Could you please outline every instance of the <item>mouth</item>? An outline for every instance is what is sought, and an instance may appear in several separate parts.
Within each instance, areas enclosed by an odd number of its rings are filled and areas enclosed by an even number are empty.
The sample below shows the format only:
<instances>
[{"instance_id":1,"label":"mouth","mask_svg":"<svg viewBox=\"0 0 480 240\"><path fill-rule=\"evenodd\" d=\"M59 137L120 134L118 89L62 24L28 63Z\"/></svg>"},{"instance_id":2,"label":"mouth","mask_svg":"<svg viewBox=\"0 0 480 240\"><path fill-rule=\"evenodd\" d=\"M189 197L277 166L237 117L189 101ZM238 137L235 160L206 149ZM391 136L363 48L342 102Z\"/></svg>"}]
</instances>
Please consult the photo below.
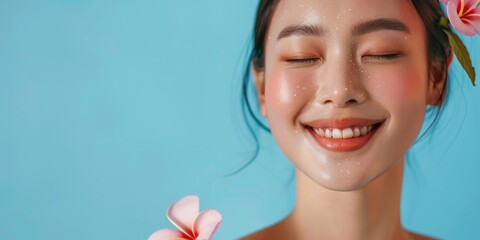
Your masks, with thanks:
<instances>
[{"instance_id":1,"label":"mouth","mask_svg":"<svg viewBox=\"0 0 480 240\"><path fill-rule=\"evenodd\" d=\"M371 139L382 125L385 121L383 120L356 119L352 118L351 119L329 120L321 120L308 123L304 125L318 144L322 147L327 150L338 152L348 152L358 150L364 147Z\"/></svg>"}]
</instances>

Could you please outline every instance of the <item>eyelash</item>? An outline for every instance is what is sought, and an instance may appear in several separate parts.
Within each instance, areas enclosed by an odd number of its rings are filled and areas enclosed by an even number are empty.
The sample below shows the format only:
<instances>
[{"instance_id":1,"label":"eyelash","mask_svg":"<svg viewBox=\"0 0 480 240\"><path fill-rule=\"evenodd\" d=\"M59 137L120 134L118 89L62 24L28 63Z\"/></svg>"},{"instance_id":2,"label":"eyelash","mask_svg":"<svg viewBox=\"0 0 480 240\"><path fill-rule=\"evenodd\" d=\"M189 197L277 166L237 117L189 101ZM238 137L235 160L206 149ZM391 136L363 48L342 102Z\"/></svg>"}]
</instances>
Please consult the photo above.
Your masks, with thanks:
<instances>
[{"instance_id":1,"label":"eyelash","mask_svg":"<svg viewBox=\"0 0 480 240\"><path fill-rule=\"evenodd\" d=\"M300 58L298 59L287 59L286 62L291 63L315 63L321 59L317 58Z\"/></svg>"},{"instance_id":2,"label":"eyelash","mask_svg":"<svg viewBox=\"0 0 480 240\"><path fill-rule=\"evenodd\" d=\"M362 56L362 60L364 58L376 60L392 60L396 59L401 56L399 53L391 53L393 54L389 54L373 55L367 55L363 57Z\"/></svg>"},{"instance_id":3,"label":"eyelash","mask_svg":"<svg viewBox=\"0 0 480 240\"><path fill-rule=\"evenodd\" d=\"M367 55L361 58L363 59L365 58L373 60L386 60L384 61L393 60L398 58L402 55L398 53L393 53L391 54L369 55ZM294 59L286 59L287 64L288 63L297 64L312 64L317 62L321 59L317 58L297 58L299 59L292 58Z\"/></svg>"}]
</instances>

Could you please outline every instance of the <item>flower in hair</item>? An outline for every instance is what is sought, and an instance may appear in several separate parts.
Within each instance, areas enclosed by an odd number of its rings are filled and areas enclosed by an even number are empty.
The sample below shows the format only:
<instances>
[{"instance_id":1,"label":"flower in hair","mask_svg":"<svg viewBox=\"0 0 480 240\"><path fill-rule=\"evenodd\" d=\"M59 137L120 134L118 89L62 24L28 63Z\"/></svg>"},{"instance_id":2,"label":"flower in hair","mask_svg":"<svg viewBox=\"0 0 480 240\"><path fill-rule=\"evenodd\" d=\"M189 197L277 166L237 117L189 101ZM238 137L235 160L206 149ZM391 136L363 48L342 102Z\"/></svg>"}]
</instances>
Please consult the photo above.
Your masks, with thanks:
<instances>
[{"instance_id":1,"label":"flower in hair","mask_svg":"<svg viewBox=\"0 0 480 240\"><path fill-rule=\"evenodd\" d=\"M480 9L476 7L480 5L480 0L439 0L442 2L447 4L447 10L448 20L446 17L442 16L439 23L445 33L448 37L449 43L459 62L466 72L471 81L472 85L475 86L476 73L471 61L469 53L462 40L458 37L456 33L447 28L449 23L460 33L470 36L476 35L474 33L480 34Z\"/></svg>"},{"instance_id":2,"label":"flower in hair","mask_svg":"<svg viewBox=\"0 0 480 240\"><path fill-rule=\"evenodd\" d=\"M472 36L476 34L480 34L480 8L478 8L480 0L440 0L447 4L447 14L451 24L458 32L468 36Z\"/></svg>"},{"instance_id":3,"label":"flower in hair","mask_svg":"<svg viewBox=\"0 0 480 240\"><path fill-rule=\"evenodd\" d=\"M168 220L179 230L171 229L162 229L155 232L147 239L149 240L210 240L217 229L222 220L222 216L215 210L209 209L199 212L199 197L194 195L189 195L173 203L168 209L166 213Z\"/></svg>"}]
</instances>

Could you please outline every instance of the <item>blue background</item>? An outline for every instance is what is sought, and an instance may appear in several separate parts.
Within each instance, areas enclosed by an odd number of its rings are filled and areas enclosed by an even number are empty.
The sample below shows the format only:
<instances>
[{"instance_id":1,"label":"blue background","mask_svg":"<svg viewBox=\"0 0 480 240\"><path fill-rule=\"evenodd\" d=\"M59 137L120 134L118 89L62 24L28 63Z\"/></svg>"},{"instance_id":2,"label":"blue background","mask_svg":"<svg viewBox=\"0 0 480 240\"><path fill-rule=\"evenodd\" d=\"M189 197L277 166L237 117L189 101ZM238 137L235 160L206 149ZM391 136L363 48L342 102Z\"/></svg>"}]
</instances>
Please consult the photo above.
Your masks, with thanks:
<instances>
[{"instance_id":1,"label":"blue background","mask_svg":"<svg viewBox=\"0 0 480 240\"><path fill-rule=\"evenodd\" d=\"M214 239L234 239L269 225L287 215L294 205L293 167L281 154L269 135L260 132L261 148L260 157L242 172L230 178L220 176L247 161L255 146L244 128L239 109L239 90L244 58L256 7L257 0L161 1L138 1L48 0L40 1L0 0L0 240L73 239L145 239L157 229L171 227L165 216L165 211L172 202L187 194L200 195L201 208L215 208L223 214L223 221ZM436 129L416 144L409 154L402 211L404 225L413 230L448 239L480 239L479 143L480 87L473 88L455 60L451 70L450 96ZM464 38L471 52L474 65L480 70L480 38Z\"/></svg>"}]
</instances>

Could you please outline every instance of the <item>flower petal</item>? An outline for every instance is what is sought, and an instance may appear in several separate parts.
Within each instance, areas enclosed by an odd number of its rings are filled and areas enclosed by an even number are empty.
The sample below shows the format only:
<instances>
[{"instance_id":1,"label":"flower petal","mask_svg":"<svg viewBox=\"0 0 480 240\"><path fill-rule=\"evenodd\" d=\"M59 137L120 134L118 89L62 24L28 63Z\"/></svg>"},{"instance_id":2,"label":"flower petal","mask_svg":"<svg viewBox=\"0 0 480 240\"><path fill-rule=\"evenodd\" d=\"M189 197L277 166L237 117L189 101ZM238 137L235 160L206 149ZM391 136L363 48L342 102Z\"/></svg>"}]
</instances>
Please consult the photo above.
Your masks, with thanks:
<instances>
[{"instance_id":1,"label":"flower petal","mask_svg":"<svg viewBox=\"0 0 480 240\"><path fill-rule=\"evenodd\" d=\"M480 21L477 21L476 20L477 24L473 23L473 27L475 28L476 32L476 33L480 35Z\"/></svg>"},{"instance_id":2,"label":"flower petal","mask_svg":"<svg viewBox=\"0 0 480 240\"><path fill-rule=\"evenodd\" d=\"M480 0L465 0L465 8L464 12L467 14L469 13L477 7L480 2Z\"/></svg>"},{"instance_id":3,"label":"flower petal","mask_svg":"<svg viewBox=\"0 0 480 240\"><path fill-rule=\"evenodd\" d=\"M473 36L475 33L475 29L472 25L468 24L465 24L460 18L457 12L458 5L458 1L452 0L450 0L447 5L447 14L451 24L458 32L469 36Z\"/></svg>"},{"instance_id":4,"label":"flower petal","mask_svg":"<svg viewBox=\"0 0 480 240\"><path fill-rule=\"evenodd\" d=\"M477 9L472 10L468 16L467 15L467 19L474 29L476 30L477 34L480 34L480 8L475 8Z\"/></svg>"},{"instance_id":5,"label":"flower petal","mask_svg":"<svg viewBox=\"0 0 480 240\"><path fill-rule=\"evenodd\" d=\"M468 22L469 26L474 29L474 33L470 36L472 36L476 33L480 34L480 24L476 24L476 23L480 23L480 19L476 20L472 20L474 21L467 19L465 19L465 22Z\"/></svg>"},{"instance_id":6,"label":"flower petal","mask_svg":"<svg viewBox=\"0 0 480 240\"><path fill-rule=\"evenodd\" d=\"M204 211L199 215L195 221L194 228L195 233L197 234L197 238L195 239L202 240L210 240L213 235L222 221L222 217L220 213L218 211L211 209L209 209Z\"/></svg>"},{"instance_id":7,"label":"flower petal","mask_svg":"<svg viewBox=\"0 0 480 240\"><path fill-rule=\"evenodd\" d=\"M149 236L148 240L166 240L183 239L187 239L189 238L184 238L185 236L183 233L177 230L171 229L162 229L155 232L151 235Z\"/></svg>"},{"instance_id":8,"label":"flower petal","mask_svg":"<svg viewBox=\"0 0 480 240\"><path fill-rule=\"evenodd\" d=\"M193 239L194 235L192 227L199 213L199 200L198 196L193 195L189 195L177 201L170 206L167 211L167 217L173 225L174 225L181 231Z\"/></svg>"}]
</instances>

